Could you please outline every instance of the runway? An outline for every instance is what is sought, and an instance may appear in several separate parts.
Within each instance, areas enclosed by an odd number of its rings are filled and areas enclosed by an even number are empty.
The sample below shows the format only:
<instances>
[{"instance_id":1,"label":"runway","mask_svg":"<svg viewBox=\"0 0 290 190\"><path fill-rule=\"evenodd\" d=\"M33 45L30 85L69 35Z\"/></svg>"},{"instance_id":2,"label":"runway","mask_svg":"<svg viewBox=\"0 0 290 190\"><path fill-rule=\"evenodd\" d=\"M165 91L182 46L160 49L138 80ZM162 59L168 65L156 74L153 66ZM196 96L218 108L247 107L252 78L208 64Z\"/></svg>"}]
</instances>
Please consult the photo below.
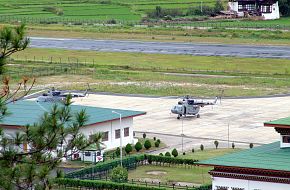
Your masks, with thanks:
<instances>
[{"instance_id":1,"label":"runway","mask_svg":"<svg viewBox=\"0 0 290 190\"><path fill-rule=\"evenodd\" d=\"M259 46L241 45L219 44L190 43L159 42L150 42L115 40L103 40L81 39L59 38L52 38L30 37L31 42L30 47L37 48L54 48L70 50L87 50L103 52L133 52L137 53L160 54L192 55L195 56L218 56L235 57L239 57L266 58L273 58L290 59L290 46Z\"/></svg>"}]
</instances>

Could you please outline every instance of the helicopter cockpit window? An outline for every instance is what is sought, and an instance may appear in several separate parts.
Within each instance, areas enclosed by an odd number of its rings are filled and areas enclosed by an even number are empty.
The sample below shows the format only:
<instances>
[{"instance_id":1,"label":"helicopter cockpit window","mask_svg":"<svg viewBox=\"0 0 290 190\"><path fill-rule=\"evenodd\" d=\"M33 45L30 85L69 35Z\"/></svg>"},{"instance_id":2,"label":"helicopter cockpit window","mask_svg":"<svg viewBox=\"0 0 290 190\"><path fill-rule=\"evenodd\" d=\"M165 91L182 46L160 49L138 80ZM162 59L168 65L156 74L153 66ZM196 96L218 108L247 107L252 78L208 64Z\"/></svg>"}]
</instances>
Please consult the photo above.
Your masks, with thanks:
<instances>
[{"instance_id":1,"label":"helicopter cockpit window","mask_svg":"<svg viewBox=\"0 0 290 190\"><path fill-rule=\"evenodd\" d=\"M53 91L52 94L54 96L59 96L61 93L58 91Z\"/></svg>"},{"instance_id":2,"label":"helicopter cockpit window","mask_svg":"<svg viewBox=\"0 0 290 190\"><path fill-rule=\"evenodd\" d=\"M194 105L194 100L188 100L188 105Z\"/></svg>"}]
</instances>

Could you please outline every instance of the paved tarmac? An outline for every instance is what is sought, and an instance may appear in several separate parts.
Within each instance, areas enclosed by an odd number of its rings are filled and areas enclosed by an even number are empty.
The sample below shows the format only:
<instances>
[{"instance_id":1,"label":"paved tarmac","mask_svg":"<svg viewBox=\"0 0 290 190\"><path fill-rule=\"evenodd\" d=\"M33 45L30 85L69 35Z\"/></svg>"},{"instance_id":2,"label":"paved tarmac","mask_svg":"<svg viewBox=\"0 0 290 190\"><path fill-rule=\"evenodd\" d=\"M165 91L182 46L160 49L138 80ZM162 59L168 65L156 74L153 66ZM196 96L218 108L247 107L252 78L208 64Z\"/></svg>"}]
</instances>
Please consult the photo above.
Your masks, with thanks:
<instances>
[{"instance_id":1,"label":"paved tarmac","mask_svg":"<svg viewBox=\"0 0 290 190\"><path fill-rule=\"evenodd\" d=\"M31 42L30 47L39 48L56 48L74 50L89 50L105 52L138 52L142 53L165 54L180 54L202 56L221 56L244 57L267 58L275 58L290 59L290 46L261 46L239 45L212 44L192 43L184 43L162 42L148 42L132 41L110 40L103 40L81 39L57 38L51 38L31 37Z\"/></svg>"},{"instance_id":2,"label":"paved tarmac","mask_svg":"<svg viewBox=\"0 0 290 190\"><path fill-rule=\"evenodd\" d=\"M148 112L145 116L139 116L134 119L134 129L140 133L147 132L152 136L158 136L167 135L167 141L175 142L180 145L180 140L176 140L179 135L182 134L182 121L184 134L187 142L191 142L189 148L194 144L198 145L202 142L210 142L212 145L213 139L217 139L225 145L227 144L228 136L230 141L239 144L260 143L258 144L268 143L279 140L279 136L272 127L263 127L264 122L290 116L290 97L255 98L245 99L224 99L220 105L202 107L200 112L201 118L189 117L182 120L177 120L175 115L170 113L171 107L177 103L177 99L162 97L157 98L145 97L135 97L123 96L90 94L89 97L74 99L75 103L83 105L104 107L137 110Z\"/></svg>"}]
</instances>

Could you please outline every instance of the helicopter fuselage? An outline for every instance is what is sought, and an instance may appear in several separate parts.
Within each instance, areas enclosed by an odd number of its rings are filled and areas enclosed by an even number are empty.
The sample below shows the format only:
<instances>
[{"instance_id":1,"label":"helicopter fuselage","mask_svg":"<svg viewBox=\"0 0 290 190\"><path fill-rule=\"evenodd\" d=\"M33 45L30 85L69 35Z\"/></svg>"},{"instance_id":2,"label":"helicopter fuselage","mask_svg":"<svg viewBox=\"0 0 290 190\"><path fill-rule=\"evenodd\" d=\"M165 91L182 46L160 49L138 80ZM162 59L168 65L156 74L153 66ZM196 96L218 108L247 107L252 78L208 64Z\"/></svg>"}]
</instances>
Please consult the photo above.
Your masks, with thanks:
<instances>
[{"instance_id":1,"label":"helicopter fuselage","mask_svg":"<svg viewBox=\"0 0 290 190\"><path fill-rule=\"evenodd\" d=\"M183 115L187 116L185 115L196 115L198 114L200 110L200 106L198 105L175 105L171 110L171 111L173 114L177 114L181 116Z\"/></svg>"}]
</instances>

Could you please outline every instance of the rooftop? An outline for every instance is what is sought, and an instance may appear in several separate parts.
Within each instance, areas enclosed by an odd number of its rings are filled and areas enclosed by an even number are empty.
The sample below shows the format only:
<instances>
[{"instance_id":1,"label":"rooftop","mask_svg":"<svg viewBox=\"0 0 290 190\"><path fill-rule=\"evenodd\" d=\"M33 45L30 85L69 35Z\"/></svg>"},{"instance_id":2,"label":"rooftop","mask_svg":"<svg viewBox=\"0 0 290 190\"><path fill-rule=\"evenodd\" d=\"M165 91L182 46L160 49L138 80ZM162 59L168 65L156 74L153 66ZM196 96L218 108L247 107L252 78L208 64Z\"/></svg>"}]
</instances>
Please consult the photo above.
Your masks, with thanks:
<instances>
[{"instance_id":1,"label":"rooftop","mask_svg":"<svg viewBox=\"0 0 290 190\"><path fill-rule=\"evenodd\" d=\"M19 126L24 126L28 124L32 124L39 121L40 117L46 112L49 112L54 104L52 103L41 102L31 101L18 101L14 103L8 104L8 111L10 114L1 121L0 120L0 125ZM122 118L132 117L141 115L146 114L146 112L127 110L114 109L106 108L95 107L75 105L71 105L72 113L76 113L84 109L89 117L88 122L85 124L88 125L98 123L115 120L119 120L119 115L112 113L112 110L122 114Z\"/></svg>"},{"instance_id":2,"label":"rooftop","mask_svg":"<svg viewBox=\"0 0 290 190\"><path fill-rule=\"evenodd\" d=\"M229 154L211 159L198 162L202 165L221 166L235 167L246 168L260 169L271 170L275 170L290 171L290 161L289 157L290 153L290 148L286 148L282 149L280 147L280 142L275 142L273 143L246 150L235 153Z\"/></svg>"},{"instance_id":3,"label":"rooftop","mask_svg":"<svg viewBox=\"0 0 290 190\"><path fill-rule=\"evenodd\" d=\"M289 128L290 128L290 117L286 117L288 118L283 118L275 120L269 122L265 122L264 125L264 126L273 127Z\"/></svg>"}]
</instances>

